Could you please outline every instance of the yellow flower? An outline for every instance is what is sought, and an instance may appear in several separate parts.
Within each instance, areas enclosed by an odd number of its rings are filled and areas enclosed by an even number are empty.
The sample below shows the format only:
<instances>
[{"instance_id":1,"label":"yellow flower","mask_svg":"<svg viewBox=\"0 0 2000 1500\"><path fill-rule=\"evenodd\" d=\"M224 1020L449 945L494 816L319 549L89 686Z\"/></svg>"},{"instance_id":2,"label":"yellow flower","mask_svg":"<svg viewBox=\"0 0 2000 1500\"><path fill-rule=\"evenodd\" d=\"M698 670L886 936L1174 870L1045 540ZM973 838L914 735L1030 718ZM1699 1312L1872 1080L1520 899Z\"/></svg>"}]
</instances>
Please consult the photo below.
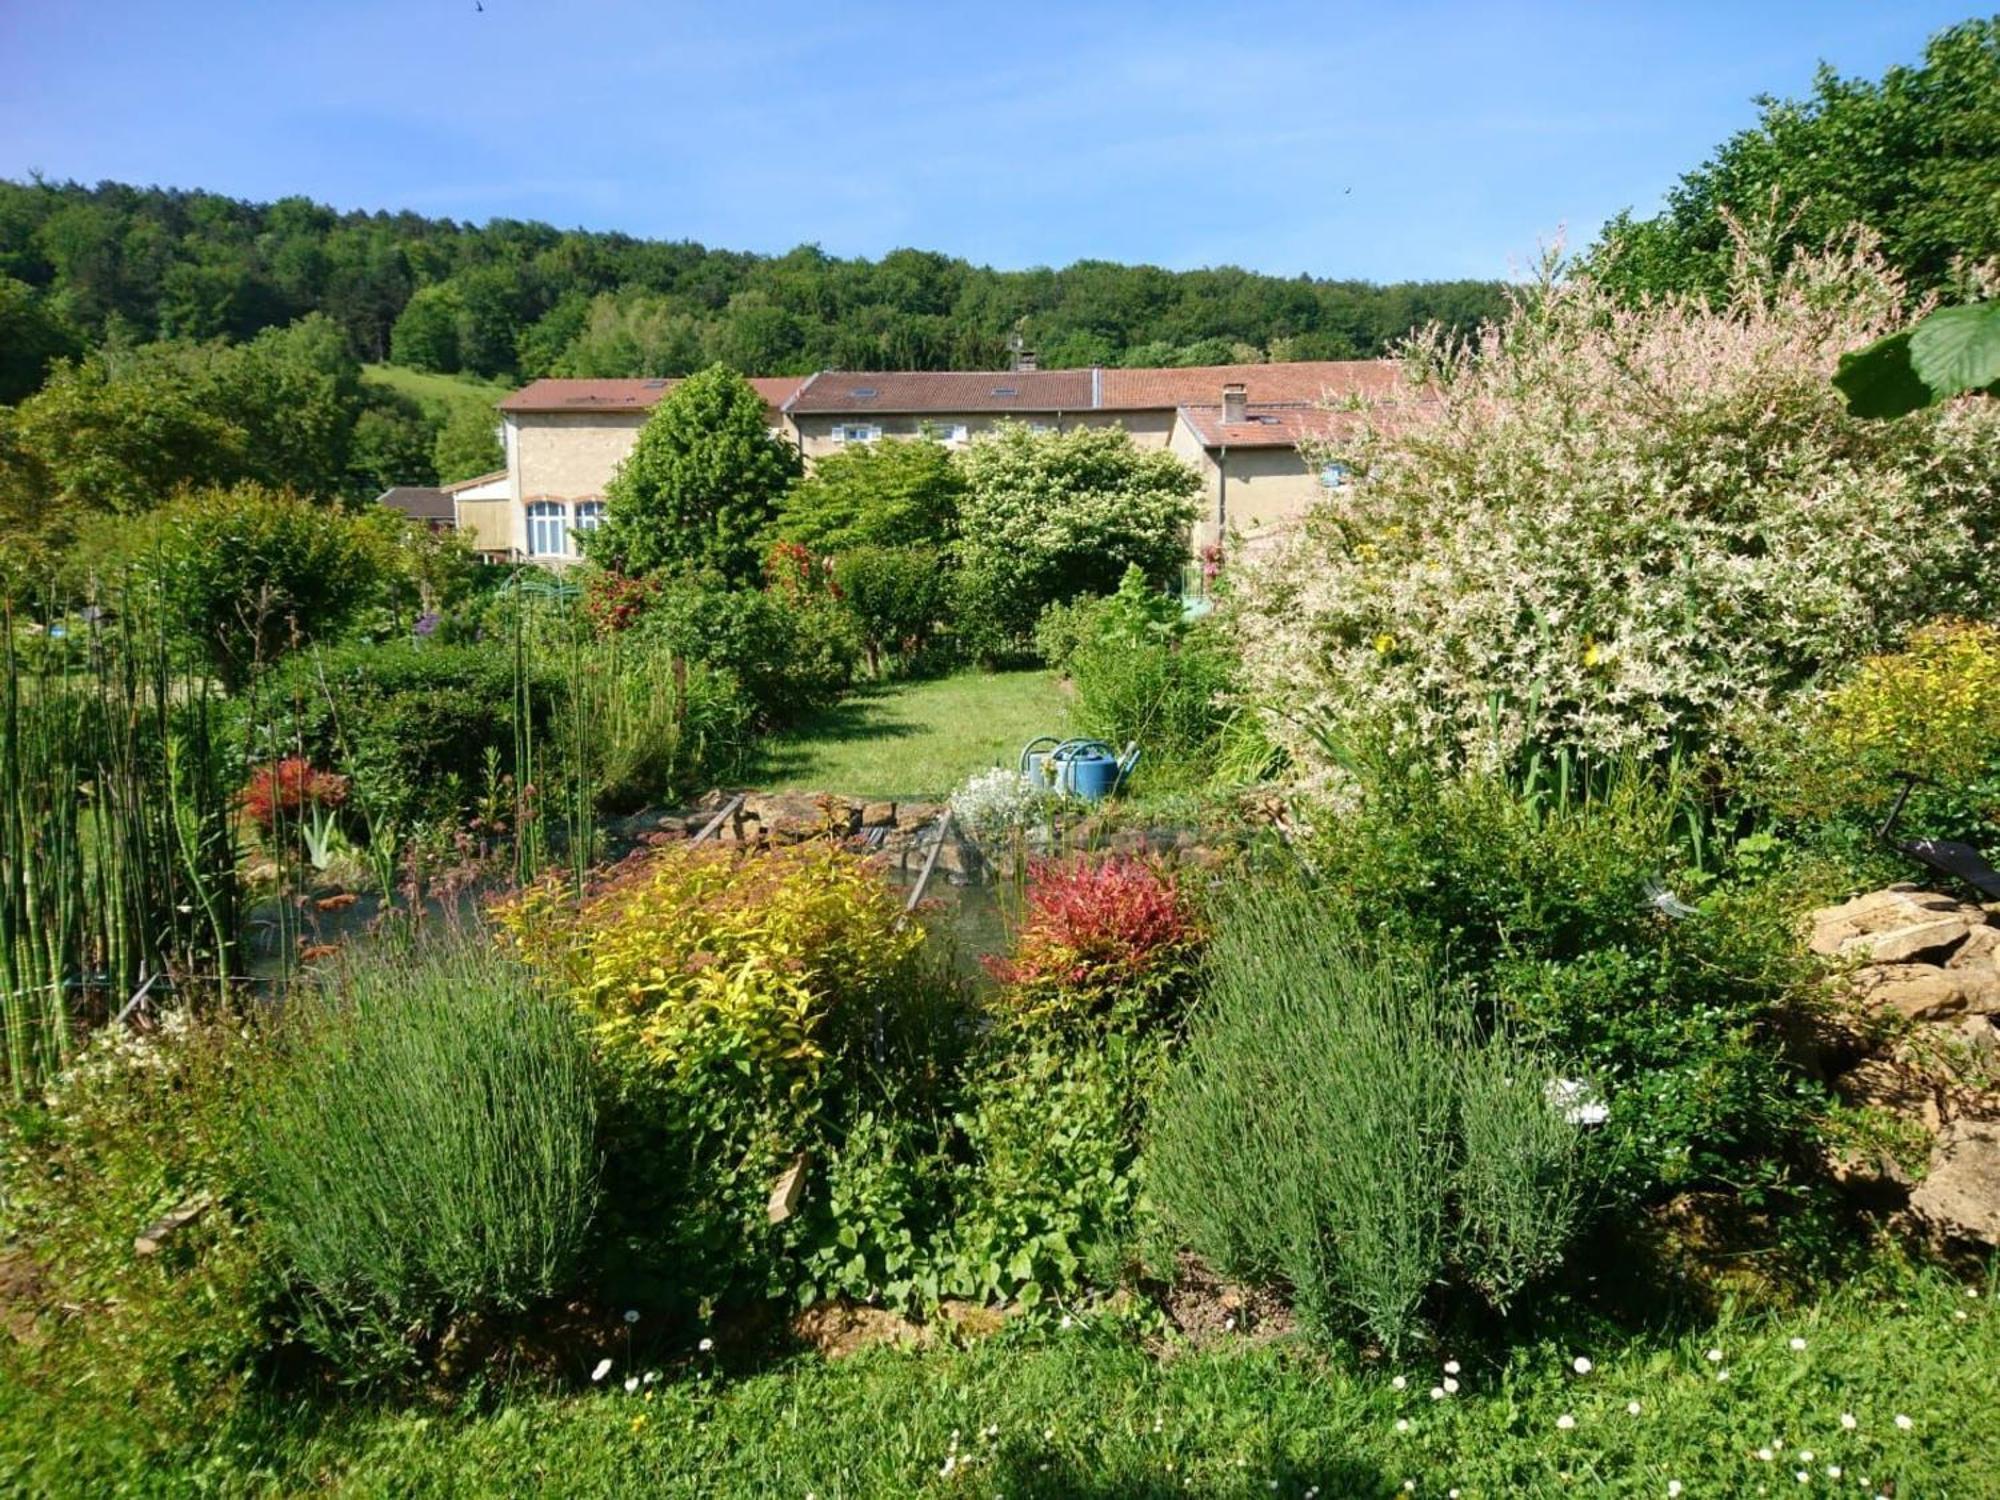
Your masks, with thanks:
<instances>
[{"instance_id":1,"label":"yellow flower","mask_svg":"<svg viewBox=\"0 0 2000 1500\"><path fill-rule=\"evenodd\" d=\"M1387 633L1382 633L1375 636L1372 643L1374 648L1379 654L1386 655L1393 651L1396 643L1394 637Z\"/></svg>"}]
</instances>

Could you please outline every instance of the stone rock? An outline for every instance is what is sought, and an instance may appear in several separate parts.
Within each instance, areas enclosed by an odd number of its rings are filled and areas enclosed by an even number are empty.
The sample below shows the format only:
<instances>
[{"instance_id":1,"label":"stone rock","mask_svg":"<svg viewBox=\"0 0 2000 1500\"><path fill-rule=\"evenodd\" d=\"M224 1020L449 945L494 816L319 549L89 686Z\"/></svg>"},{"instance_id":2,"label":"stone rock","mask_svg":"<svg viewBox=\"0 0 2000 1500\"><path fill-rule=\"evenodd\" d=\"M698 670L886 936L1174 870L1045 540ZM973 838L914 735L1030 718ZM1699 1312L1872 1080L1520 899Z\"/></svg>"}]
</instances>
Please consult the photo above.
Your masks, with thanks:
<instances>
[{"instance_id":1,"label":"stone rock","mask_svg":"<svg viewBox=\"0 0 2000 1500\"><path fill-rule=\"evenodd\" d=\"M1947 968L1984 968L2000 972L2000 928L1989 922L1971 927L1965 941L1948 957Z\"/></svg>"},{"instance_id":2,"label":"stone rock","mask_svg":"<svg viewBox=\"0 0 2000 1500\"><path fill-rule=\"evenodd\" d=\"M1988 1247L2000 1247L2000 1123L1960 1120L1947 1125L1938 1138L1925 1179L1910 1193L1909 1210L1938 1238L1945 1241L1973 1241Z\"/></svg>"},{"instance_id":3,"label":"stone rock","mask_svg":"<svg viewBox=\"0 0 2000 1500\"><path fill-rule=\"evenodd\" d=\"M1853 951L1851 945L1856 938L1924 924L1944 914L1959 914L1959 903L1947 896L1900 886L1861 895L1843 904L1814 911L1809 918L1812 930L1809 945L1814 953L1829 956Z\"/></svg>"},{"instance_id":4,"label":"stone rock","mask_svg":"<svg viewBox=\"0 0 2000 1500\"><path fill-rule=\"evenodd\" d=\"M1996 1018L1989 1015L1969 1015L1960 1020L1959 1032L1963 1040L1979 1054L1988 1054L2000 1049L2000 1026L1996 1026Z\"/></svg>"},{"instance_id":5,"label":"stone rock","mask_svg":"<svg viewBox=\"0 0 2000 1500\"><path fill-rule=\"evenodd\" d=\"M894 828L898 826L898 808L895 802L869 802L860 811L860 827L865 828Z\"/></svg>"},{"instance_id":6,"label":"stone rock","mask_svg":"<svg viewBox=\"0 0 2000 1500\"><path fill-rule=\"evenodd\" d=\"M1912 1021L1948 1020L1963 1015L1987 1015L2000 1013L2000 972L1970 968L1954 969L1914 963L1887 963L1861 970L1855 977L1858 995L1869 1004L1891 1008Z\"/></svg>"},{"instance_id":7,"label":"stone rock","mask_svg":"<svg viewBox=\"0 0 2000 1500\"><path fill-rule=\"evenodd\" d=\"M1842 957L1858 957L1871 964L1900 964L1931 958L1941 958L1965 939L1972 929L1972 920L1961 913L1926 913L1927 919L1853 936L1840 943L1836 953Z\"/></svg>"},{"instance_id":8,"label":"stone rock","mask_svg":"<svg viewBox=\"0 0 2000 1500\"><path fill-rule=\"evenodd\" d=\"M1919 1069L1884 1058L1867 1058L1834 1081L1834 1089L1850 1106L1878 1108L1913 1122L1935 1137L1944 1126L1934 1087Z\"/></svg>"}]
</instances>

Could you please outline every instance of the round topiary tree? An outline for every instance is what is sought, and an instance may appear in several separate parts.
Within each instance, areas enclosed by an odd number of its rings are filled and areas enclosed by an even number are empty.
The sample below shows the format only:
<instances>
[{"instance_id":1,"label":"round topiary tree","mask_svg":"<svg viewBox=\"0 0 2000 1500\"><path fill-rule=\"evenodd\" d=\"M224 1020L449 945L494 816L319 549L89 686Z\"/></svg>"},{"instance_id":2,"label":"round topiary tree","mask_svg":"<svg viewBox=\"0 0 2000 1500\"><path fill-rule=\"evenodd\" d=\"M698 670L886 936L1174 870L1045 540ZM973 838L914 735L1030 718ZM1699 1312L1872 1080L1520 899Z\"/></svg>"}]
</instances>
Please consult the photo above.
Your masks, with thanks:
<instances>
[{"instance_id":1,"label":"round topiary tree","mask_svg":"<svg viewBox=\"0 0 2000 1500\"><path fill-rule=\"evenodd\" d=\"M712 571L735 583L755 580L760 566L759 540L802 467L796 448L771 435L763 401L743 377L718 364L678 383L659 404L608 487L605 525L586 540L590 556L625 574L644 574L683 567Z\"/></svg>"}]
</instances>

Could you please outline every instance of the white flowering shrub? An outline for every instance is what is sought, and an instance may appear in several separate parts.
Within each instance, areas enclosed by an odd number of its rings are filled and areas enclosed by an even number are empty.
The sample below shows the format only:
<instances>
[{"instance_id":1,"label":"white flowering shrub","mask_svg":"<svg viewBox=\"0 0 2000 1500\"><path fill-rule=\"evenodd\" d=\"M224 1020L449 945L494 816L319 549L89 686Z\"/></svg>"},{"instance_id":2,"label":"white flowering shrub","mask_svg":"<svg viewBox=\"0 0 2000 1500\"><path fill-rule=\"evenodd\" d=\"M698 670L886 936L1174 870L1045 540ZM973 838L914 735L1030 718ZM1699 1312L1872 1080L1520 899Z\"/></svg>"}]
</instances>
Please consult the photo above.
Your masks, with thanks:
<instances>
[{"instance_id":1,"label":"white flowering shrub","mask_svg":"<svg viewBox=\"0 0 2000 1500\"><path fill-rule=\"evenodd\" d=\"M1326 773L1356 744L1389 742L1445 765L1501 766L1531 748L1565 747L1596 756L1733 745L1738 725L1800 685L1901 639L1912 626L1941 615L1988 616L2000 597L1993 547L2000 524L2000 403L1972 399L1890 423L1850 419L1829 380L1839 356L1900 325L1910 308L1894 277L1861 245L1798 260L1782 279L1744 286L1724 307L1673 299L1630 309L1582 276L1548 280L1470 344L1419 336L1405 352L1411 400L1356 418L1357 435L1326 456L1348 463L1356 481L1326 498L1277 552L1248 565L1237 608L1249 691L1272 709L1272 730L1304 770Z\"/></svg>"},{"instance_id":2,"label":"white flowering shrub","mask_svg":"<svg viewBox=\"0 0 2000 1500\"><path fill-rule=\"evenodd\" d=\"M957 826L980 843L997 842L1046 822L1064 803L1063 795L1045 782L1041 782L1013 768L997 766L972 775L951 794L949 802Z\"/></svg>"}]
</instances>

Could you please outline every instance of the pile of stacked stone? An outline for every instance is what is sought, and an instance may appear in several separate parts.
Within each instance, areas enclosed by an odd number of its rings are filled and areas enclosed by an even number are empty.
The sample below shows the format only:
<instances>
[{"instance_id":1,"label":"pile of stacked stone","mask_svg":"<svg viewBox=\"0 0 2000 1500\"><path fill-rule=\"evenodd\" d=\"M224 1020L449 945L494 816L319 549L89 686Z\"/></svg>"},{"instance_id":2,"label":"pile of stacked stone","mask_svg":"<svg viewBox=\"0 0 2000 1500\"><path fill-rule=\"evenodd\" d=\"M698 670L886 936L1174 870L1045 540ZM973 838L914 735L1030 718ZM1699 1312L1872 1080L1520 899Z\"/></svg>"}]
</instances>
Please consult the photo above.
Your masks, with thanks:
<instances>
[{"instance_id":1,"label":"pile of stacked stone","mask_svg":"<svg viewBox=\"0 0 2000 1500\"><path fill-rule=\"evenodd\" d=\"M1851 1105L1879 1112L1898 1127L1904 1146L1851 1151L1834 1165L1839 1176L1857 1189L1902 1208L1923 1232L1946 1245L2000 1247L2000 924L1987 908L1910 885L1898 885L1811 913L1809 944L1832 969L1834 1027L1826 1057L1835 1090Z\"/></svg>"}]
</instances>

